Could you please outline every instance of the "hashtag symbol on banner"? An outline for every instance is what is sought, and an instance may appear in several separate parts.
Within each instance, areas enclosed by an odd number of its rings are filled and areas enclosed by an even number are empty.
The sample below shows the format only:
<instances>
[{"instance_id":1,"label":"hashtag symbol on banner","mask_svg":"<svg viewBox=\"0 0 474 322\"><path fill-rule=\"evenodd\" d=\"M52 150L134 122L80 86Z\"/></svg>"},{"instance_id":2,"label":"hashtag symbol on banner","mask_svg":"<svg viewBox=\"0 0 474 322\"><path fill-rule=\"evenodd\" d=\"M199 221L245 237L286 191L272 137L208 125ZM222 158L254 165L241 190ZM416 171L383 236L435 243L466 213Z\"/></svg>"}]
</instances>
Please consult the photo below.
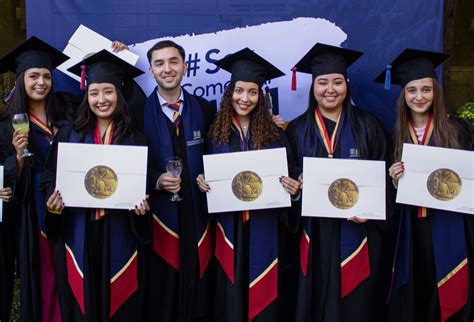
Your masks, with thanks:
<instances>
[{"instance_id":1,"label":"hashtag symbol on banner","mask_svg":"<svg viewBox=\"0 0 474 322\"><path fill-rule=\"evenodd\" d=\"M191 76L191 72L193 73L192 76L196 76L196 71L201 68L197 64L201 61L198 57L198 53L195 53L194 55L194 59L192 58L192 54L190 54L188 55L188 59L186 62L188 66L187 73L187 77L189 77Z\"/></svg>"}]
</instances>

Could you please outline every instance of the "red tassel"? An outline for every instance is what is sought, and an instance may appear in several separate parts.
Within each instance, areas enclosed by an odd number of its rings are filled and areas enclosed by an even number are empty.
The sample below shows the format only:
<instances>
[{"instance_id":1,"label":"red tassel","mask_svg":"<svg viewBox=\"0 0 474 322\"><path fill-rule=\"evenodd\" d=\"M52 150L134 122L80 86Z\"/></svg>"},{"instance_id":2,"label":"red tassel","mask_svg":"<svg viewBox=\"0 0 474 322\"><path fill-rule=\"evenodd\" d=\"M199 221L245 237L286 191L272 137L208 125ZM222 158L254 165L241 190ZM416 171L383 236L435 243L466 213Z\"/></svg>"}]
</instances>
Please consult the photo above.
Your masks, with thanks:
<instances>
[{"instance_id":1,"label":"red tassel","mask_svg":"<svg viewBox=\"0 0 474 322\"><path fill-rule=\"evenodd\" d=\"M296 81L296 72L297 68L295 67L294 66L291 70L292 72L292 80L291 89L292 91L296 91L297 86Z\"/></svg>"},{"instance_id":2,"label":"red tassel","mask_svg":"<svg viewBox=\"0 0 474 322\"><path fill-rule=\"evenodd\" d=\"M80 88L83 92L85 89L85 83L86 73L85 71L86 67L87 66L83 65L81 67L81 81Z\"/></svg>"}]
</instances>

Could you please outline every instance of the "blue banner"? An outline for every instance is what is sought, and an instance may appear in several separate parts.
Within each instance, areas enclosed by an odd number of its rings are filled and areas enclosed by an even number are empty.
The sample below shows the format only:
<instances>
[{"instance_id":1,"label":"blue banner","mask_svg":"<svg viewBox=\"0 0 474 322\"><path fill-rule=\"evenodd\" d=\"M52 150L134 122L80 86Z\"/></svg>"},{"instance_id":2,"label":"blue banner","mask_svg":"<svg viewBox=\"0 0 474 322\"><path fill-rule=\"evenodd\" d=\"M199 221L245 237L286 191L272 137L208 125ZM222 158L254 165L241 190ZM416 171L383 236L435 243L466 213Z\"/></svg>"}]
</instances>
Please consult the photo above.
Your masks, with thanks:
<instances>
[{"instance_id":1,"label":"blue banner","mask_svg":"<svg viewBox=\"0 0 474 322\"><path fill-rule=\"evenodd\" d=\"M334 0L289 1L283 0L213 0L187 1L161 0L154 1L137 0L132 2L124 0L78 0L74 1L60 0L31 0L26 2L28 36L35 35L63 50L73 33L81 23L112 40L119 40L128 44L142 43L157 38L205 34L245 27L260 26L268 23L289 22L296 18L320 18L326 20L341 29L346 36L343 42L336 45L361 51L365 53L361 58L349 71L352 94L354 102L361 107L372 112L389 128L393 124L395 116L395 102L399 92L395 87L392 91L385 91L382 85L373 83L373 80L398 53L406 47L437 51L442 51L443 7L443 0L423 0L419 1L405 0L376 0L372 1ZM302 57L307 49L313 45L305 37L301 38L301 44L296 44L296 48L281 48L274 37L260 39L261 45L270 49L277 48L277 54L283 57ZM61 73L55 73L57 90L77 91L76 82ZM305 104L297 103L302 106L280 105L280 112L287 118L293 118L306 109ZM246 38L229 40L237 47L247 47ZM282 101L282 92L279 84L279 101ZM308 87L299 90L308 95ZM184 48L189 52L193 52L194 48ZM291 77L289 70L283 70ZM294 64L298 60L286 63ZM298 39L298 34L293 35Z\"/></svg>"}]
</instances>

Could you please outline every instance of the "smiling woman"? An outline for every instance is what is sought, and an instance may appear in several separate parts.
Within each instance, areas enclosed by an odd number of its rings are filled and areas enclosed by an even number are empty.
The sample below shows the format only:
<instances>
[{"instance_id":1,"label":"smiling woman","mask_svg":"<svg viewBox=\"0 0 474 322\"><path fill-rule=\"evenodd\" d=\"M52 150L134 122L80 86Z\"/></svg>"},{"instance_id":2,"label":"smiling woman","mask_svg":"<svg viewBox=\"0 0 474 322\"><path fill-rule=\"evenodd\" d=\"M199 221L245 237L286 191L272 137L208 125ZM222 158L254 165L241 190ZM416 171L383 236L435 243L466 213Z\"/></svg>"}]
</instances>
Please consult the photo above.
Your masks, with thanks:
<instances>
[{"instance_id":1,"label":"smiling woman","mask_svg":"<svg viewBox=\"0 0 474 322\"><path fill-rule=\"evenodd\" d=\"M14 149L5 161L5 177L9 179L7 183L13 190L15 201L21 205L21 212L18 220L20 224L18 270L21 281L20 304L21 316L23 320L37 322L43 320L55 322L61 319L56 291L55 274L54 268L48 264L52 259L49 252L50 245L45 233L45 217L44 200L39 187L43 172L43 165L55 132L64 124L64 106L55 105L55 96L50 72L57 66L69 58L64 54L37 38L32 37L3 58L0 63L0 73L9 70L15 72L17 80L14 93L7 111L13 120L15 114L27 114L30 123L29 131L24 132L20 129L12 131L10 121L7 128L1 130L9 139ZM34 154L26 158L22 157L25 147ZM7 281L0 280L0 287L11 284Z\"/></svg>"},{"instance_id":2,"label":"smiling woman","mask_svg":"<svg viewBox=\"0 0 474 322\"><path fill-rule=\"evenodd\" d=\"M99 209L68 207L64 204L60 191L55 188L58 147L59 142L117 145L145 145L145 137L133 126L132 117L126 109L129 103L122 94L126 86L133 84L133 78L142 74L143 72L104 49L70 68L71 72L81 75L83 64L88 75L87 93L78 109L78 117L73 126L69 126L61 130L53 144L46 165L45 176L43 183L47 197L47 232L54 245L58 285L58 291L62 299L60 303L64 321L80 321L89 320L123 322L144 320L140 317L144 291L144 277L142 243L150 239L147 213L149 209L147 196L130 211L117 209ZM105 198L112 195L117 185L117 178L114 172L103 165L91 170L84 185L93 198Z\"/></svg>"},{"instance_id":3,"label":"smiling woman","mask_svg":"<svg viewBox=\"0 0 474 322\"><path fill-rule=\"evenodd\" d=\"M474 273L471 268L474 260L473 238L474 234L474 221L472 216L445 210L417 207L409 205L401 205L397 209L396 217L398 235L393 269L396 279L391 291L387 317L387 321L471 321L474 316L474 294L472 284ZM449 56L442 53L407 48L391 62L391 77L383 71L375 81L396 84L402 86L397 104L397 120L393 135L393 163L388 170L395 187L404 174L405 164L402 160L403 147L407 144L424 145L454 149L473 150L473 127L463 120L447 113L441 87L437 82L435 69ZM435 199L448 200L455 197L457 183L461 181L455 174L439 169L431 174L427 190ZM447 184L446 177L452 177ZM434 160L425 160L433 164ZM444 245L450 245L449 249Z\"/></svg>"},{"instance_id":4,"label":"smiling woman","mask_svg":"<svg viewBox=\"0 0 474 322\"><path fill-rule=\"evenodd\" d=\"M89 106L93 113L97 116L100 121L110 122L112 116L116 109L117 105L117 93L116 89L114 85L110 83L96 83L88 85L87 97Z\"/></svg>"},{"instance_id":5,"label":"smiling woman","mask_svg":"<svg viewBox=\"0 0 474 322\"><path fill-rule=\"evenodd\" d=\"M313 83L313 94L318 104L319 109L324 116L336 121L342 107L342 105L347 95L347 84L343 75L338 73L320 75L316 77Z\"/></svg>"},{"instance_id":6,"label":"smiling woman","mask_svg":"<svg viewBox=\"0 0 474 322\"><path fill-rule=\"evenodd\" d=\"M255 322L277 321L285 309L280 304L279 292L283 284L278 273L278 260L286 257L285 247L280 247L280 241L285 239L290 221L287 208L221 213L217 215L216 244L215 254L219 265L216 271L216 301L214 307L214 321L237 322L251 320ZM227 153L285 147L291 174L292 154L285 135L273 122L266 98L261 88L265 82L283 75L281 71L247 47L214 63L218 66L231 73L230 85L225 89L218 113L209 133L211 153ZM234 178L233 191L240 200L248 201L257 198L261 192L261 181L257 174L245 170ZM290 196L299 192L299 182L291 177L282 176L279 183ZM209 192L210 188L202 174L197 177L197 182L201 191ZM267 254L263 261L260 254ZM260 239L265 234L265 240Z\"/></svg>"},{"instance_id":7,"label":"smiling woman","mask_svg":"<svg viewBox=\"0 0 474 322\"><path fill-rule=\"evenodd\" d=\"M44 101L48 95L51 89L52 85L51 73L48 69L44 68L29 68L24 73L24 82L25 90L29 100L38 101Z\"/></svg>"},{"instance_id":8,"label":"smiling woman","mask_svg":"<svg viewBox=\"0 0 474 322\"><path fill-rule=\"evenodd\" d=\"M297 309L294 321L326 321L336 322L377 321L382 319L376 316L377 309L383 306L384 284L379 282L388 279L388 271L382 270L383 246L383 237L378 223L355 217L346 220L327 218L307 217L301 219L300 257L301 271L298 288ZM298 169L302 180L303 157L381 160L385 158L385 138L381 127L373 116L354 106L351 101L347 68L355 62L363 53L352 50L319 43L313 46L295 66L297 71L312 74L313 83L309 90L309 102L306 112L288 124L287 132L290 142L296 151ZM355 189L344 189L336 185L328 197L342 208L354 205L348 199L349 194L354 194Z\"/></svg>"}]
</instances>

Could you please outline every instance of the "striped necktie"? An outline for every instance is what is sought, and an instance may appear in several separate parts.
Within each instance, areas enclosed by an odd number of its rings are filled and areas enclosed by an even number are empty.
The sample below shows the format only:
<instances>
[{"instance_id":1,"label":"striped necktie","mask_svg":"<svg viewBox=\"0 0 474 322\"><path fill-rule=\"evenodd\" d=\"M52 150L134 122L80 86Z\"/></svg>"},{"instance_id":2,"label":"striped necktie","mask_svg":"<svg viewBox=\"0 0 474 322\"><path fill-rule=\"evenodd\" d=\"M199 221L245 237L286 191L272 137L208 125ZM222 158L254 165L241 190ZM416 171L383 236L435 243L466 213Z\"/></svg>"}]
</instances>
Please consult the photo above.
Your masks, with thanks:
<instances>
[{"instance_id":1,"label":"striped necktie","mask_svg":"<svg viewBox=\"0 0 474 322\"><path fill-rule=\"evenodd\" d=\"M179 136L179 129L181 121L181 117L179 111L182 101L180 100L175 103L172 104L168 103L165 105L173 111L173 122L175 126L177 136Z\"/></svg>"}]
</instances>

